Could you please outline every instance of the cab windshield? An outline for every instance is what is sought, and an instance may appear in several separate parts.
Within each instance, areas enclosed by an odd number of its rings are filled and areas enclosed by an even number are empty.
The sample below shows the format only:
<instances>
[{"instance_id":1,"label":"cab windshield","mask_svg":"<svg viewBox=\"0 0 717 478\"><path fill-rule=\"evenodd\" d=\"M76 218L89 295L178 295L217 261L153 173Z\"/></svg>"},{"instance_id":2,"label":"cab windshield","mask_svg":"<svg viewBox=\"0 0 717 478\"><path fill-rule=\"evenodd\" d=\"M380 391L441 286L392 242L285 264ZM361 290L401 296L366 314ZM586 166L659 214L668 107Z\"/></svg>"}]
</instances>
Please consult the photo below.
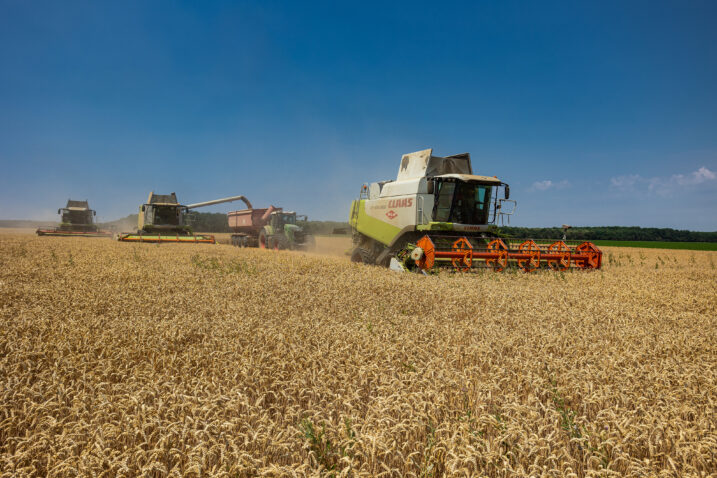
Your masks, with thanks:
<instances>
[{"instance_id":1,"label":"cab windshield","mask_svg":"<svg viewBox=\"0 0 717 478\"><path fill-rule=\"evenodd\" d=\"M282 223L285 224L296 224L296 216L292 214L282 214L281 219Z\"/></svg>"},{"instance_id":2,"label":"cab windshield","mask_svg":"<svg viewBox=\"0 0 717 478\"><path fill-rule=\"evenodd\" d=\"M74 211L66 209L63 209L62 218L62 222L74 224L92 224L92 215L91 211Z\"/></svg>"},{"instance_id":3,"label":"cab windshield","mask_svg":"<svg viewBox=\"0 0 717 478\"><path fill-rule=\"evenodd\" d=\"M434 221L464 224L487 224L489 215L492 185L463 182L447 181L436 181L436 199L434 209Z\"/></svg>"},{"instance_id":4,"label":"cab windshield","mask_svg":"<svg viewBox=\"0 0 717 478\"><path fill-rule=\"evenodd\" d=\"M180 212L179 207L175 206L154 206L154 217L153 221L154 225L179 225L180 219Z\"/></svg>"}]
</instances>

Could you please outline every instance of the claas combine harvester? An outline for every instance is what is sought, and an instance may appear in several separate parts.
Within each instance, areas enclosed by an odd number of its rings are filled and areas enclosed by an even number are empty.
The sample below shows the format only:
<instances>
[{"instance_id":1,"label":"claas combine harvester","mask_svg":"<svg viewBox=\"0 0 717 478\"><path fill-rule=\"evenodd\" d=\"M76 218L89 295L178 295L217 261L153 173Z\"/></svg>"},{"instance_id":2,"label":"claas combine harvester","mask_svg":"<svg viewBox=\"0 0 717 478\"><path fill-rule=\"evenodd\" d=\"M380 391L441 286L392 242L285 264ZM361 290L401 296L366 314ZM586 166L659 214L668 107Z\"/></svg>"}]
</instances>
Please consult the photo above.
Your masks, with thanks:
<instances>
[{"instance_id":1,"label":"claas combine harvester","mask_svg":"<svg viewBox=\"0 0 717 478\"><path fill-rule=\"evenodd\" d=\"M94 219L96 212L89 208L88 200L82 201L68 199L66 207L58 210L61 220L59 227L49 228L38 228L35 233L39 236L89 237L110 237L112 232L102 230L95 224Z\"/></svg>"},{"instance_id":2,"label":"claas combine harvester","mask_svg":"<svg viewBox=\"0 0 717 478\"><path fill-rule=\"evenodd\" d=\"M530 239L515 239L500 236L497 226L514 213L516 202L509 199L510 187L496 177L473 175L469 153L445 157L432 156L432 149L403 155L396 180L378 182L362 186L359 199L352 201L350 217L353 242L351 261L388 266L394 269L427 271L438 268L450 268L460 271L469 271L483 266L500 272L511 266L516 266L528 273L542 267L562 271L572 268L595 269L601 268L602 252L591 242L572 243L562 239L542 244ZM504 198L497 198L502 188Z\"/></svg>"},{"instance_id":3,"label":"claas combine harvester","mask_svg":"<svg viewBox=\"0 0 717 478\"><path fill-rule=\"evenodd\" d=\"M187 222L188 213L191 209L240 200L244 201L250 209L250 202L243 196L236 196L193 204L185 205L180 204L174 192L168 195L161 195L150 192L147 203L140 205L138 217L138 230L134 233L121 233L116 236L117 240L124 242L142 242L159 243L164 242L187 243L207 243L212 244L216 242L213 235L203 234L194 234L191 227Z\"/></svg>"}]
</instances>

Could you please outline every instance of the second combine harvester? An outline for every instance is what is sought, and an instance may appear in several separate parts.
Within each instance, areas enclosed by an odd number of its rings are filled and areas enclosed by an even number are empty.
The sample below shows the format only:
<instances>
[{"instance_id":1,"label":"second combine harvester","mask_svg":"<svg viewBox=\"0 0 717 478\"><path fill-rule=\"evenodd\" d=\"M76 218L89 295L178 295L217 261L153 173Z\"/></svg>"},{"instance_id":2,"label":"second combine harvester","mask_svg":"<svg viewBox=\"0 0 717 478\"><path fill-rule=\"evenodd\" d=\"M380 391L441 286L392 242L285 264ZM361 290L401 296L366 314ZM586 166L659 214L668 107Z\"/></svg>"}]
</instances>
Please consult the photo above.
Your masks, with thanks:
<instances>
[{"instance_id":1,"label":"second combine harvester","mask_svg":"<svg viewBox=\"0 0 717 478\"><path fill-rule=\"evenodd\" d=\"M359 199L352 202L350 221L353 238L352 261L382 265L404 270L417 268L424 271L445 266L462 271L486 266L500 272L513 263L528 273L544 265L554 270L562 271L572 267L584 269L598 269L601 265L602 252L591 242L569 244L562 240L539 244L532 240L519 240L499 237L495 227L503 216L512 215L516 202L509 199L510 187L496 177L473 175L469 153L445 157L432 156L432 148L402 156L396 180L377 182L362 187ZM497 196L502 187L503 199Z\"/></svg>"},{"instance_id":2,"label":"second combine harvester","mask_svg":"<svg viewBox=\"0 0 717 478\"><path fill-rule=\"evenodd\" d=\"M249 201L243 196L236 196L186 205L180 204L174 192L168 195L159 195L151 192L146 203L140 206L138 216L138 228L136 233L121 233L116 236L117 240L125 242L149 242L153 243L168 242L191 243L215 243L214 235L202 234L194 234L186 219L189 210L212 205L240 200L244 202L251 208Z\"/></svg>"}]
</instances>

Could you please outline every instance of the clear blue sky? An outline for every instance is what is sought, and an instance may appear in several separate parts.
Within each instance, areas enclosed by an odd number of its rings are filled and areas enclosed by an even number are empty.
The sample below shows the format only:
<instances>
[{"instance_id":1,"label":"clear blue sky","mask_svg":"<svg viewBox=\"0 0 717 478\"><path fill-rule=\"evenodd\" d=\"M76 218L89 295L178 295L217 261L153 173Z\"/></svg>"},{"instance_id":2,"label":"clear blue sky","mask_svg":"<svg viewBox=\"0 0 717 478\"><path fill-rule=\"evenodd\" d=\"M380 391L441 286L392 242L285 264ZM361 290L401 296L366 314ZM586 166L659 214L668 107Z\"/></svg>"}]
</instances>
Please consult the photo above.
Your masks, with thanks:
<instances>
[{"instance_id":1,"label":"clear blue sky","mask_svg":"<svg viewBox=\"0 0 717 478\"><path fill-rule=\"evenodd\" d=\"M104 221L134 213L151 189L161 193L176 192L184 204L244 193L258 206L274 204L309 214L314 219L344 220L362 182L395 178L401 154L431 147L439 156L470 151L476 173L498 176L512 185L512 197L519 202L513 225L635 225L717 231L717 1L636 2L476 2L447 6L437 2L251 2L40 2L0 0L0 218L54 219L67 198L88 199ZM238 207L230 205L207 209L222 212Z\"/></svg>"}]
</instances>

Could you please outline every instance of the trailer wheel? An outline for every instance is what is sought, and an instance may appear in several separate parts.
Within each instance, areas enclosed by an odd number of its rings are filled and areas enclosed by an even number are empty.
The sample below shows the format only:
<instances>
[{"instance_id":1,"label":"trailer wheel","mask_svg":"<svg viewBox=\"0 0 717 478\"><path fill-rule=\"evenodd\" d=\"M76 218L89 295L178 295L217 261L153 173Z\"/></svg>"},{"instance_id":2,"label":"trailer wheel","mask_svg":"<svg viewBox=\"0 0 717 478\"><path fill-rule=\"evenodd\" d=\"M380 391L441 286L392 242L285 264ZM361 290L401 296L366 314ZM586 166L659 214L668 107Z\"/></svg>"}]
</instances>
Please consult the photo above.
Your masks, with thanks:
<instances>
[{"instance_id":1,"label":"trailer wheel","mask_svg":"<svg viewBox=\"0 0 717 478\"><path fill-rule=\"evenodd\" d=\"M263 249L267 249L268 244L266 232L262 230L259 235L258 241L259 243L259 248Z\"/></svg>"}]
</instances>

